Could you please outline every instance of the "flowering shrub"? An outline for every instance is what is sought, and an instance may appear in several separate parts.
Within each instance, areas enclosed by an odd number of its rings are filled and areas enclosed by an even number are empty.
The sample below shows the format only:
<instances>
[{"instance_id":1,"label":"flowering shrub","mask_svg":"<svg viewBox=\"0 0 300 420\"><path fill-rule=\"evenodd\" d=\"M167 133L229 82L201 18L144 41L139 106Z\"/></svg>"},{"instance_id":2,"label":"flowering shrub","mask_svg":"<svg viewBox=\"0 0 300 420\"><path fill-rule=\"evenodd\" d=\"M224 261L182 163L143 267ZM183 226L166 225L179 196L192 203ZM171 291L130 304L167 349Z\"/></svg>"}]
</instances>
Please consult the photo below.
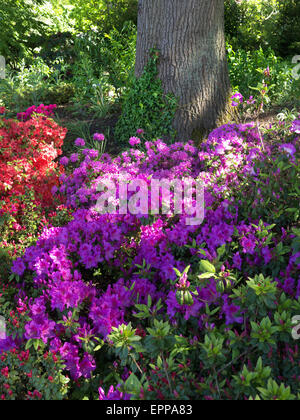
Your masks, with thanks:
<instances>
[{"instance_id":1,"label":"flowering shrub","mask_svg":"<svg viewBox=\"0 0 300 420\"><path fill-rule=\"evenodd\" d=\"M18 339L13 340L12 338L3 344L0 339L0 350L1 354L0 361L0 400L29 400L52 399L62 399L66 393L69 379L61 374L61 369L64 367L59 356L56 356L55 352L46 352L40 347L36 346L33 352L25 348ZM8 317L8 331L12 330L15 332L21 329L22 325L26 318L27 306L26 302L19 299L16 311L10 311Z\"/></svg>"},{"instance_id":2,"label":"flowering shrub","mask_svg":"<svg viewBox=\"0 0 300 420\"><path fill-rule=\"evenodd\" d=\"M230 78L232 86L235 91L243 92L245 96L255 95L257 88L261 82L263 77L269 81L269 87L267 96L270 98L267 105L283 104L289 101L296 104L299 97L299 82L293 76L293 65L291 60L284 61L281 57L277 56L275 52L270 48L266 49L258 48L250 52L249 49L234 48L227 43L227 53ZM268 69L268 74L265 73L266 66Z\"/></svg>"},{"instance_id":3,"label":"flowering shrub","mask_svg":"<svg viewBox=\"0 0 300 420\"><path fill-rule=\"evenodd\" d=\"M84 149L75 169L68 175L62 173L60 186L52 191L65 195L66 204L74 209L73 219L63 226L45 228L35 245L27 248L23 257L15 260L12 269L15 281L24 285L14 299L23 299L29 286L26 320L18 335L22 345L32 352L36 347L57 354L65 365L65 372L77 386L70 390L72 398L113 399L174 399L178 398L217 399L296 399L299 391L300 370L298 347L291 334L293 316L300 313L300 266L299 193L299 120L291 126L281 127L285 138L275 127L262 137L254 124L226 125L213 131L198 150L192 142L167 145L161 140L143 143L144 152L134 147L114 159L105 153L99 158L96 150ZM128 180L144 179L150 186L151 179L174 179L186 177L201 179L205 187L205 218L201 226L186 226L186 215L99 214L94 207L101 194L97 187L100 180L116 180L120 178ZM136 138L129 143L140 148L141 142ZM84 147L84 142L77 139L76 144ZM11 348L9 336L5 344Z\"/></svg>"},{"instance_id":4,"label":"flowering shrub","mask_svg":"<svg viewBox=\"0 0 300 420\"><path fill-rule=\"evenodd\" d=\"M25 112L18 113L17 115L17 119L21 121L26 121L30 120L33 115L34 114L43 115L48 117L52 117L54 115L54 111L57 107L57 105L56 104L46 105L42 104L38 106L39 107L32 105L34 106L29 107Z\"/></svg>"},{"instance_id":5,"label":"flowering shrub","mask_svg":"<svg viewBox=\"0 0 300 420\"><path fill-rule=\"evenodd\" d=\"M0 169L0 193L6 202L10 202L7 198L12 194L16 195L25 193L26 187L32 188L41 200L45 202L51 200L51 189L57 182L57 177L56 173L57 165L54 161L61 152L61 148L66 133L66 129L61 128L53 121L45 118L37 116L26 122L17 122L13 120L5 120L0 121L0 148L1 152Z\"/></svg>"},{"instance_id":6,"label":"flowering shrub","mask_svg":"<svg viewBox=\"0 0 300 420\"><path fill-rule=\"evenodd\" d=\"M51 120L41 116L36 116L25 122L19 122L14 120L0 119L0 245L1 249L0 256L0 277L7 277L7 266L11 258L21 253L25 248L33 243L37 235L48 223L49 211L53 212L55 208L51 191L53 187L58 184L58 177L61 171L55 160L61 153L61 148L66 131Z\"/></svg>"}]
</instances>

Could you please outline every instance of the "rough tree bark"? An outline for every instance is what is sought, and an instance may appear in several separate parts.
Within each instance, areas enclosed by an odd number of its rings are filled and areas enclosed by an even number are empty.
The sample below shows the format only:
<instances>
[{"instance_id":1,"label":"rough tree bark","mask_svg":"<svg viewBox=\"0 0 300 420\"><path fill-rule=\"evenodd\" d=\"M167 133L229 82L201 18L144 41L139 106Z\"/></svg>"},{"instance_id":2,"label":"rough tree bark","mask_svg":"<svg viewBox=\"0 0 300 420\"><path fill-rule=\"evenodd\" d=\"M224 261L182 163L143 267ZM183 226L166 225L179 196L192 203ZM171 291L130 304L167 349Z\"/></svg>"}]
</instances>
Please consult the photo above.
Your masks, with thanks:
<instances>
[{"instance_id":1,"label":"rough tree bark","mask_svg":"<svg viewBox=\"0 0 300 420\"><path fill-rule=\"evenodd\" d=\"M230 86L226 56L224 26L224 0L139 0L137 47L135 72L137 77L141 75L149 57L149 51L153 48L158 49L160 56L158 68L163 87L165 93L172 93L180 100L173 125L182 140L190 138L197 140L222 121L226 112L230 90Z\"/></svg>"}]
</instances>

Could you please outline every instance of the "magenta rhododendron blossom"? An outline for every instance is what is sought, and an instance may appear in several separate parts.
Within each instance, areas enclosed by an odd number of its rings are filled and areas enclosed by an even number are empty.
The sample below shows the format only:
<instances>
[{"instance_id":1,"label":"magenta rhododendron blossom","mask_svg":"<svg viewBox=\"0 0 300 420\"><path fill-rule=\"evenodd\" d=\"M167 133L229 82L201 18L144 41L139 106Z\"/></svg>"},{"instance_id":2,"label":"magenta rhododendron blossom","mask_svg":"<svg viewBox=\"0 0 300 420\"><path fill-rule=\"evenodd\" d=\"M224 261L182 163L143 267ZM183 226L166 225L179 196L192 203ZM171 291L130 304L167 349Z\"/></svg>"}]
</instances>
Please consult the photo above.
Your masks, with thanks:
<instances>
[{"instance_id":1,"label":"magenta rhododendron blossom","mask_svg":"<svg viewBox=\"0 0 300 420\"><path fill-rule=\"evenodd\" d=\"M135 137L131 137L129 141L129 144L134 147L135 146L141 144L141 140L139 138Z\"/></svg>"},{"instance_id":2,"label":"magenta rhododendron blossom","mask_svg":"<svg viewBox=\"0 0 300 420\"><path fill-rule=\"evenodd\" d=\"M105 138L104 134L96 133L95 133L93 137L94 140L98 142L102 142L106 139Z\"/></svg>"},{"instance_id":3,"label":"magenta rhododendron blossom","mask_svg":"<svg viewBox=\"0 0 300 420\"><path fill-rule=\"evenodd\" d=\"M232 101L232 106L235 107L242 103L243 103L243 99L244 99L242 94L241 93L237 93L235 94L231 97Z\"/></svg>"},{"instance_id":4,"label":"magenta rhododendron blossom","mask_svg":"<svg viewBox=\"0 0 300 420\"><path fill-rule=\"evenodd\" d=\"M52 117L57 106L56 104L46 105L42 104L38 106L32 106L28 108L25 112L19 113L17 115L18 120L23 121L28 121L34 113L35 114L40 114L48 117Z\"/></svg>"}]
</instances>

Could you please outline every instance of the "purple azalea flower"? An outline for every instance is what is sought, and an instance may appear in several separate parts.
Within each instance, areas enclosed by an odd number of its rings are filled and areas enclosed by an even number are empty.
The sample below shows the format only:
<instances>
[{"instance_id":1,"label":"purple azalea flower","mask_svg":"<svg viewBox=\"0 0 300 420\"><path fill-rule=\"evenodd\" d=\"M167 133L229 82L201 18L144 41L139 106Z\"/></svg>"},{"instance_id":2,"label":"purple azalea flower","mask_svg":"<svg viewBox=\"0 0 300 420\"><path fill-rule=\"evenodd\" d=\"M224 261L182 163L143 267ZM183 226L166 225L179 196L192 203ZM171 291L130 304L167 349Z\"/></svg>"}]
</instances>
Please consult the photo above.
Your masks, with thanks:
<instances>
[{"instance_id":1,"label":"purple azalea flower","mask_svg":"<svg viewBox=\"0 0 300 420\"><path fill-rule=\"evenodd\" d=\"M31 321L31 322L25 325L25 335L26 339L40 339L40 329L38 325L33 321Z\"/></svg>"},{"instance_id":2,"label":"purple azalea flower","mask_svg":"<svg viewBox=\"0 0 300 420\"><path fill-rule=\"evenodd\" d=\"M241 308L240 307L233 304L228 303L228 297L226 296L223 297L224 303L223 307L222 309L225 315L226 321L226 325L230 325L235 323L239 323L239 324L243 323L243 317L239 316L237 316Z\"/></svg>"},{"instance_id":3,"label":"purple azalea flower","mask_svg":"<svg viewBox=\"0 0 300 420\"><path fill-rule=\"evenodd\" d=\"M13 273L14 273L19 276L21 276L23 275L25 270L26 270L26 267L22 259L20 258L19 258L14 261L11 269Z\"/></svg>"},{"instance_id":4,"label":"purple azalea flower","mask_svg":"<svg viewBox=\"0 0 300 420\"><path fill-rule=\"evenodd\" d=\"M77 162L79 159L79 155L77 153L73 153L70 157L70 161L73 163Z\"/></svg>"},{"instance_id":5,"label":"purple azalea flower","mask_svg":"<svg viewBox=\"0 0 300 420\"><path fill-rule=\"evenodd\" d=\"M98 157L99 153L99 151L94 149L92 149L88 151L88 156L92 159L96 159Z\"/></svg>"},{"instance_id":6,"label":"purple azalea flower","mask_svg":"<svg viewBox=\"0 0 300 420\"><path fill-rule=\"evenodd\" d=\"M95 360L94 359L90 354L86 353L85 353L83 358L81 362L80 361L79 366L82 376L87 379L91 377L91 374L96 368Z\"/></svg>"},{"instance_id":7,"label":"purple azalea flower","mask_svg":"<svg viewBox=\"0 0 300 420\"><path fill-rule=\"evenodd\" d=\"M85 140L81 138L77 138L75 141L75 145L78 147L84 147L85 145Z\"/></svg>"},{"instance_id":8,"label":"purple azalea flower","mask_svg":"<svg viewBox=\"0 0 300 420\"><path fill-rule=\"evenodd\" d=\"M262 252L262 255L264 259L264 263L267 264L271 261L272 257L272 254L268 246L266 247L264 247L261 252Z\"/></svg>"},{"instance_id":9,"label":"purple azalea flower","mask_svg":"<svg viewBox=\"0 0 300 420\"><path fill-rule=\"evenodd\" d=\"M114 389L114 386L111 386L106 395L104 389L100 387L99 390L99 400L130 400L131 396L130 394L123 393L118 389L119 385L115 388L117 389Z\"/></svg>"},{"instance_id":10,"label":"purple azalea flower","mask_svg":"<svg viewBox=\"0 0 300 420\"><path fill-rule=\"evenodd\" d=\"M58 187L57 186L53 186L51 190L51 192L54 196L58 191Z\"/></svg>"},{"instance_id":11,"label":"purple azalea flower","mask_svg":"<svg viewBox=\"0 0 300 420\"><path fill-rule=\"evenodd\" d=\"M129 141L129 144L133 147L137 145L141 144L141 140L139 138L135 137L131 137Z\"/></svg>"},{"instance_id":12,"label":"purple azalea flower","mask_svg":"<svg viewBox=\"0 0 300 420\"><path fill-rule=\"evenodd\" d=\"M239 270L241 270L242 263L242 259L238 251L234 256L233 259L234 267L238 269Z\"/></svg>"},{"instance_id":13,"label":"purple azalea flower","mask_svg":"<svg viewBox=\"0 0 300 420\"><path fill-rule=\"evenodd\" d=\"M300 120L295 120L292 124L291 131L296 133L299 134L300 134Z\"/></svg>"},{"instance_id":14,"label":"purple azalea flower","mask_svg":"<svg viewBox=\"0 0 300 420\"><path fill-rule=\"evenodd\" d=\"M235 107L242 103L243 103L243 99L244 99L242 94L241 93L237 93L235 94L231 97L232 101L232 106Z\"/></svg>"},{"instance_id":15,"label":"purple azalea flower","mask_svg":"<svg viewBox=\"0 0 300 420\"><path fill-rule=\"evenodd\" d=\"M64 157L60 159L60 164L64 166L67 166L69 162L69 159L66 157Z\"/></svg>"},{"instance_id":16,"label":"purple azalea flower","mask_svg":"<svg viewBox=\"0 0 300 420\"><path fill-rule=\"evenodd\" d=\"M255 240L250 238L244 237L241 240L241 244L243 248L243 252L246 253L253 254L256 247L256 245Z\"/></svg>"},{"instance_id":17,"label":"purple azalea flower","mask_svg":"<svg viewBox=\"0 0 300 420\"><path fill-rule=\"evenodd\" d=\"M294 155L296 153L296 149L294 145L290 143L288 143L280 145L279 149L286 153L290 155Z\"/></svg>"}]
</instances>

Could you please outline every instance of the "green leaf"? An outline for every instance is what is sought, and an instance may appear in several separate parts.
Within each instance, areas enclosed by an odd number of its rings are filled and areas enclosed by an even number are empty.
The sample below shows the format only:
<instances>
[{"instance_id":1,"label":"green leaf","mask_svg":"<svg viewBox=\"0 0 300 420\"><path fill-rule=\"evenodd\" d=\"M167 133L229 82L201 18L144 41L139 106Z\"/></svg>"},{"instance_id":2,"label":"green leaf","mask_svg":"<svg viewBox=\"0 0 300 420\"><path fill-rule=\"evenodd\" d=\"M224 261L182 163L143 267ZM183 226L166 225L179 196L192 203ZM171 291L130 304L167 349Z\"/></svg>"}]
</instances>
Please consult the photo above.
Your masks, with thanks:
<instances>
[{"instance_id":1,"label":"green leaf","mask_svg":"<svg viewBox=\"0 0 300 420\"><path fill-rule=\"evenodd\" d=\"M135 394L139 394L142 387L142 384L134 373L132 373L126 381L125 384L125 389L127 393L137 395Z\"/></svg>"},{"instance_id":2,"label":"green leaf","mask_svg":"<svg viewBox=\"0 0 300 420\"><path fill-rule=\"evenodd\" d=\"M199 265L200 269L203 273L215 273L216 271L215 267L209 262L206 260L201 260Z\"/></svg>"},{"instance_id":3,"label":"green leaf","mask_svg":"<svg viewBox=\"0 0 300 420\"><path fill-rule=\"evenodd\" d=\"M213 277L215 275L210 272L205 272L207 273L204 273L198 276L199 279L209 279Z\"/></svg>"}]
</instances>

